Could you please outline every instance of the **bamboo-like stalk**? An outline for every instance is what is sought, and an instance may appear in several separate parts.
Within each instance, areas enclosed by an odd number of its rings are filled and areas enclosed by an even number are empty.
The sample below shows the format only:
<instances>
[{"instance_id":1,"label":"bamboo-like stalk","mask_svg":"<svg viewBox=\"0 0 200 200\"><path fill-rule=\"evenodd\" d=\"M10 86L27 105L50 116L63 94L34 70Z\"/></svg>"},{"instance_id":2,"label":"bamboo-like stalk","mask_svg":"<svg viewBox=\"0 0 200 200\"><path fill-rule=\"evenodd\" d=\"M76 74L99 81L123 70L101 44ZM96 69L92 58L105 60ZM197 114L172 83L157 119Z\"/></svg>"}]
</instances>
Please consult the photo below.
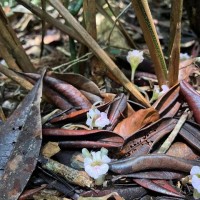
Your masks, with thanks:
<instances>
[{"instance_id":1,"label":"bamboo-like stalk","mask_svg":"<svg viewBox=\"0 0 200 200\"><path fill-rule=\"evenodd\" d=\"M162 85L166 85L167 83L167 69L165 61L161 47L158 37L153 20L149 7L148 2L147 0L132 0L132 4L134 8L134 10L137 16L137 18L142 29L147 46L148 46L151 57L154 64L155 72L157 76L160 87Z\"/></svg>"},{"instance_id":2,"label":"bamboo-like stalk","mask_svg":"<svg viewBox=\"0 0 200 200\"><path fill-rule=\"evenodd\" d=\"M171 87L177 83L178 81L179 66L180 60L180 49L181 31L181 22L182 14L183 0L177 0L175 1L173 0L171 1L172 5L171 15L170 24L170 35L169 54L169 59L168 76L169 86Z\"/></svg>"},{"instance_id":3,"label":"bamboo-like stalk","mask_svg":"<svg viewBox=\"0 0 200 200\"><path fill-rule=\"evenodd\" d=\"M21 45L21 44L15 33L12 28L1 6L0 7L0 40L7 50L13 57L20 68L21 69L26 72L34 72L35 70L35 69L29 59Z\"/></svg>"},{"instance_id":4,"label":"bamboo-like stalk","mask_svg":"<svg viewBox=\"0 0 200 200\"><path fill-rule=\"evenodd\" d=\"M0 54L2 58L3 56L3 58L7 64L9 68L14 70L17 71L21 72L22 71L17 64L15 60L5 47L2 43L1 41L1 37L0 40Z\"/></svg>"},{"instance_id":5,"label":"bamboo-like stalk","mask_svg":"<svg viewBox=\"0 0 200 200\"><path fill-rule=\"evenodd\" d=\"M28 81L24 78L20 76L20 75L9 69L5 66L4 67L1 63L0 66L0 72L4 74L6 76L12 80L16 82L24 88L28 90L31 90L33 87L33 85Z\"/></svg>"},{"instance_id":6,"label":"bamboo-like stalk","mask_svg":"<svg viewBox=\"0 0 200 200\"><path fill-rule=\"evenodd\" d=\"M96 1L94 0L84 0L83 3L84 18L85 22L85 27L88 33L96 40L97 40L97 36L96 21Z\"/></svg>"},{"instance_id":7,"label":"bamboo-like stalk","mask_svg":"<svg viewBox=\"0 0 200 200\"><path fill-rule=\"evenodd\" d=\"M105 64L107 68L123 86L140 102L147 107L151 107L149 103L136 88L127 78L115 64L105 52L97 43L87 32L62 4L61 4L59 0L49 0L52 6L56 8L62 16L75 30L80 36L87 45L100 60Z\"/></svg>"}]
</instances>

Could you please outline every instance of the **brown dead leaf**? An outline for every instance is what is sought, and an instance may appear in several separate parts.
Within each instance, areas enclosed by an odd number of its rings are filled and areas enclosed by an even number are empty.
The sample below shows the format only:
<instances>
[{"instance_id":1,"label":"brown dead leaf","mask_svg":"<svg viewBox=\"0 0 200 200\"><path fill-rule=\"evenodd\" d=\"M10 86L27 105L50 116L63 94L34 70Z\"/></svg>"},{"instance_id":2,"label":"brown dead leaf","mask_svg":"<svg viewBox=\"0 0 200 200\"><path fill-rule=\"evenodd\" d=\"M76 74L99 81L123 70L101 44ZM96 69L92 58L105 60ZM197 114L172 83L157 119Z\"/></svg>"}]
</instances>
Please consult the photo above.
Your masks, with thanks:
<instances>
[{"instance_id":1,"label":"brown dead leaf","mask_svg":"<svg viewBox=\"0 0 200 200\"><path fill-rule=\"evenodd\" d=\"M187 159L190 160L194 160L198 158L197 151L195 154L195 152L190 146L185 143L181 142L177 142L173 144L172 145L166 154L172 156L174 156Z\"/></svg>"},{"instance_id":2,"label":"brown dead leaf","mask_svg":"<svg viewBox=\"0 0 200 200\"><path fill-rule=\"evenodd\" d=\"M179 78L178 76L179 81L184 80L189 81L189 75L190 77L193 73L197 72L197 68L195 66L194 61L195 63L195 58L190 58L192 59L188 59L181 62L179 66Z\"/></svg>"},{"instance_id":3,"label":"brown dead leaf","mask_svg":"<svg viewBox=\"0 0 200 200\"><path fill-rule=\"evenodd\" d=\"M125 139L129 137L135 132L146 125L152 122L154 122L159 119L159 115L157 111L154 108L150 107L152 108L142 109L141 109L123 120L115 127L114 132L118 133L120 135Z\"/></svg>"}]
</instances>

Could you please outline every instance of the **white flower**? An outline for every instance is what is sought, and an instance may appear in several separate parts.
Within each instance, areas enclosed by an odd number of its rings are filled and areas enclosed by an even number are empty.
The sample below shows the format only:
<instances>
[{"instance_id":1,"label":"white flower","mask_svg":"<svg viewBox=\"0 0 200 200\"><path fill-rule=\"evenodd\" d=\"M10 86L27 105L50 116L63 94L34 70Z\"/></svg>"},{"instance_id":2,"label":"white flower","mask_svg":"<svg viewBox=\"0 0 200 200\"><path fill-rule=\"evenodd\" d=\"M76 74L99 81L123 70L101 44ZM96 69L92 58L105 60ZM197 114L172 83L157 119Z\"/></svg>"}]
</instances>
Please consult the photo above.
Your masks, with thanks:
<instances>
[{"instance_id":1,"label":"white flower","mask_svg":"<svg viewBox=\"0 0 200 200\"><path fill-rule=\"evenodd\" d=\"M160 92L159 86L155 85L154 86L153 94L150 101L150 103L151 103L156 100L163 95L169 90L169 87L167 85L163 85L161 86L162 90Z\"/></svg>"},{"instance_id":2,"label":"white flower","mask_svg":"<svg viewBox=\"0 0 200 200\"><path fill-rule=\"evenodd\" d=\"M180 53L180 60L183 60L181 61L189 59L190 57L188 53Z\"/></svg>"},{"instance_id":3,"label":"white flower","mask_svg":"<svg viewBox=\"0 0 200 200\"><path fill-rule=\"evenodd\" d=\"M100 129L101 129L107 125L111 124L110 123L110 120L108 118L106 113L105 112L101 112L96 108L93 106L89 111L87 114L87 119L86 123L92 130L94 126L95 127L96 127Z\"/></svg>"},{"instance_id":4,"label":"white flower","mask_svg":"<svg viewBox=\"0 0 200 200\"><path fill-rule=\"evenodd\" d=\"M112 161L111 160L107 155L107 151L108 152L105 148L102 148L101 151L95 152L91 152L90 156L88 156L88 152L87 149L83 149L82 151L84 158L85 156L84 163L84 168L88 175L93 178L96 179L100 178L108 172L109 168L109 167L108 163ZM87 153L87 154L85 153L86 151Z\"/></svg>"},{"instance_id":5,"label":"white flower","mask_svg":"<svg viewBox=\"0 0 200 200\"><path fill-rule=\"evenodd\" d=\"M131 67L131 80L133 83L135 74L136 69L140 63L144 60L143 53L143 51L133 50L134 51L129 51L127 57L126 57L128 62L130 63Z\"/></svg>"},{"instance_id":6,"label":"white flower","mask_svg":"<svg viewBox=\"0 0 200 200\"><path fill-rule=\"evenodd\" d=\"M144 59L143 55L143 51L133 50L134 51L129 51L127 57L126 57L128 62L132 65L134 64L135 65L139 65Z\"/></svg>"},{"instance_id":7,"label":"white flower","mask_svg":"<svg viewBox=\"0 0 200 200\"><path fill-rule=\"evenodd\" d=\"M160 93L159 91L159 97L163 95L168 91L169 91L169 87L166 85L162 85L161 87L162 89Z\"/></svg>"},{"instance_id":8,"label":"white flower","mask_svg":"<svg viewBox=\"0 0 200 200\"><path fill-rule=\"evenodd\" d=\"M200 198L200 167L198 166L193 166L190 172L190 174L192 177L192 185L194 188L194 193L193 195L195 199Z\"/></svg>"}]
</instances>

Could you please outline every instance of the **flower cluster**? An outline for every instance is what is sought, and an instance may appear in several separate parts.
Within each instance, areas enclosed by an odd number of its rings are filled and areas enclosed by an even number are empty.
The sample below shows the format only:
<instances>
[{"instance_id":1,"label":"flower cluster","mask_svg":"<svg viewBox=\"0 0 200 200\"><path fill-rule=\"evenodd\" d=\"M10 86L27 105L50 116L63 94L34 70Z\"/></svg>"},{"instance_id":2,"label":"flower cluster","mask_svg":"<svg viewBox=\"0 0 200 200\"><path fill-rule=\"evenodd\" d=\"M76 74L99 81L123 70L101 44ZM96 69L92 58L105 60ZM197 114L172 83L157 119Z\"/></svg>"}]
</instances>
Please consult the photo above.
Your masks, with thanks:
<instances>
[{"instance_id":1,"label":"flower cluster","mask_svg":"<svg viewBox=\"0 0 200 200\"><path fill-rule=\"evenodd\" d=\"M198 166L193 166L190 172L191 177L192 177L191 181L192 183L193 188L194 186L194 191L193 196L195 199L199 199L200 197L200 167Z\"/></svg>"},{"instance_id":2,"label":"flower cluster","mask_svg":"<svg viewBox=\"0 0 200 200\"><path fill-rule=\"evenodd\" d=\"M91 151L93 152L90 153L85 147L83 150L82 148L82 154L84 158L84 168L88 175L96 180L96 185L99 185L103 183L105 176L109 169L109 167L108 163L111 162L111 159L107 156L108 152L108 150L104 148L101 148L101 150L96 152Z\"/></svg>"},{"instance_id":3,"label":"flower cluster","mask_svg":"<svg viewBox=\"0 0 200 200\"><path fill-rule=\"evenodd\" d=\"M86 123L92 130L95 127L99 129L101 129L105 127L105 126L110 124L110 120L108 118L106 113L105 112L101 112L94 106L92 106L92 107L87 114L87 119Z\"/></svg>"}]
</instances>

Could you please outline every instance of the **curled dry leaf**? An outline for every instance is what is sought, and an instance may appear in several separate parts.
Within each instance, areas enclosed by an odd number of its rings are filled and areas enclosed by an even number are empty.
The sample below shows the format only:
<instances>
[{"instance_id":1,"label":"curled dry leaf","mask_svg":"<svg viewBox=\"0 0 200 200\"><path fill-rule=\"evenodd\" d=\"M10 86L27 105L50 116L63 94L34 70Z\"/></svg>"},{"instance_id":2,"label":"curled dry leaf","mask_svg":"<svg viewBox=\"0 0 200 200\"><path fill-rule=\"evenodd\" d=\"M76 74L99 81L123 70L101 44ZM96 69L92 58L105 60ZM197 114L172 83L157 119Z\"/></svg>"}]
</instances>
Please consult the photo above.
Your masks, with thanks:
<instances>
[{"instance_id":1,"label":"curled dry leaf","mask_svg":"<svg viewBox=\"0 0 200 200\"><path fill-rule=\"evenodd\" d=\"M193 161L181 158L166 155L162 154L148 154L150 155L146 155L140 156L127 158L116 161L109 164L110 168L110 170L116 173L121 174L128 174L130 173L137 172L145 170L154 170L158 169L163 170L174 170L184 172L190 172L191 169L193 165L200 166L200 161Z\"/></svg>"},{"instance_id":2,"label":"curled dry leaf","mask_svg":"<svg viewBox=\"0 0 200 200\"><path fill-rule=\"evenodd\" d=\"M124 111L127 106L127 98L124 93L117 95L113 101L113 102L110 107L109 109L108 116L111 125L107 127L107 130L113 130L113 126L114 128L115 126L118 122L118 121L122 115Z\"/></svg>"},{"instance_id":3,"label":"curled dry leaf","mask_svg":"<svg viewBox=\"0 0 200 200\"><path fill-rule=\"evenodd\" d=\"M167 195L177 197L185 197L177 191L165 181L166 182L162 182L160 183L155 181L155 182L151 180L145 179L133 179L134 181L135 182L141 186L150 190L161 193Z\"/></svg>"},{"instance_id":4,"label":"curled dry leaf","mask_svg":"<svg viewBox=\"0 0 200 200\"><path fill-rule=\"evenodd\" d=\"M114 131L115 132L122 136L125 139L129 137L135 133L138 130L146 125L147 125L158 120L159 119L159 115L157 111L153 108L152 107L150 108L144 109L140 109L140 110L134 113L130 116L121 121L115 128Z\"/></svg>"},{"instance_id":5,"label":"curled dry leaf","mask_svg":"<svg viewBox=\"0 0 200 200\"><path fill-rule=\"evenodd\" d=\"M171 88L161 97L153 104L153 107L159 112L160 116L160 117L164 117L164 116L168 115L168 117L173 117L177 112L180 106L180 104L176 106L174 106L176 101L177 104L177 98L179 97L179 93L180 87L179 89L179 84L177 84Z\"/></svg>"},{"instance_id":6,"label":"curled dry leaf","mask_svg":"<svg viewBox=\"0 0 200 200\"><path fill-rule=\"evenodd\" d=\"M59 129L53 128L55 129L43 129L43 134L44 138L50 138L50 137L59 142L59 147L62 148L99 148L103 147L108 148L117 148L122 146L124 142L123 138L115 133L110 131L102 130L75 130Z\"/></svg>"},{"instance_id":7,"label":"curled dry leaf","mask_svg":"<svg viewBox=\"0 0 200 200\"><path fill-rule=\"evenodd\" d=\"M86 78L86 77L79 74L71 73L61 73L63 74L52 72L48 72L48 75L66 82L72 85L77 88L93 94L99 96L101 96L100 91L97 85L92 81Z\"/></svg>"},{"instance_id":8,"label":"curled dry leaf","mask_svg":"<svg viewBox=\"0 0 200 200\"><path fill-rule=\"evenodd\" d=\"M75 106L80 107L83 109L87 109L91 107L92 104L89 101L79 90L70 84L69 84L66 82L62 81L58 79L47 76L44 78L44 82L50 87L56 91L61 94L71 103ZM25 75L32 79L37 80L40 76L40 75L32 73L26 73Z\"/></svg>"},{"instance_id":9,"label":"curled dry leaf","mask_svg":"<svg viewBox=\"0 0 200 200\"><path fill-rule=\"evenodd\" d=\"M156 179L160 180L158 179L165 180L163 179L167 180L180 179L186 176L187 174L188 173L178 172L171 171L169 170L170 171L158 170L156 171L154 170L150 171L148 171L136 172L132 174L123 175L115 176L113 179L113 181L115 181L122 178L131 178L148 179Z\"/></svg>"},{"instance_id":10,"label":"curled dry leaf","mask_svg":"<svg viewBox=\"0 0 200 200\"><path fill-rule=\"evenodd\" d=\"M147 126L136 132L136 133L125 140L125 143L119 153L118 156L135 156L144 155L150 152L151 151L153 151L154 145L158 143L165 135L171 132L174 128L178 121L178 119L172 118L163 118ZM200 135L199 131L200 129L200 125L197 124L189 121L186 121L186 122L183 126L179 132L180 136L184 138L185 142L194 148L198 152L200 152Z\"/></svg>"},{"instance_id":11,"label":"curled dry leaf","mask_svg":"<svg viewBox=\"0 0 200 200\"><path fill-rule=\"evenodd\" d=\"M196 122L200 124L200 96L199 92L198 94L191 85L185 81L181 81L180 84L181 92L184 97L186 100L190 108L193 112L194 118Z\"/></svg>"}]
</instances>

